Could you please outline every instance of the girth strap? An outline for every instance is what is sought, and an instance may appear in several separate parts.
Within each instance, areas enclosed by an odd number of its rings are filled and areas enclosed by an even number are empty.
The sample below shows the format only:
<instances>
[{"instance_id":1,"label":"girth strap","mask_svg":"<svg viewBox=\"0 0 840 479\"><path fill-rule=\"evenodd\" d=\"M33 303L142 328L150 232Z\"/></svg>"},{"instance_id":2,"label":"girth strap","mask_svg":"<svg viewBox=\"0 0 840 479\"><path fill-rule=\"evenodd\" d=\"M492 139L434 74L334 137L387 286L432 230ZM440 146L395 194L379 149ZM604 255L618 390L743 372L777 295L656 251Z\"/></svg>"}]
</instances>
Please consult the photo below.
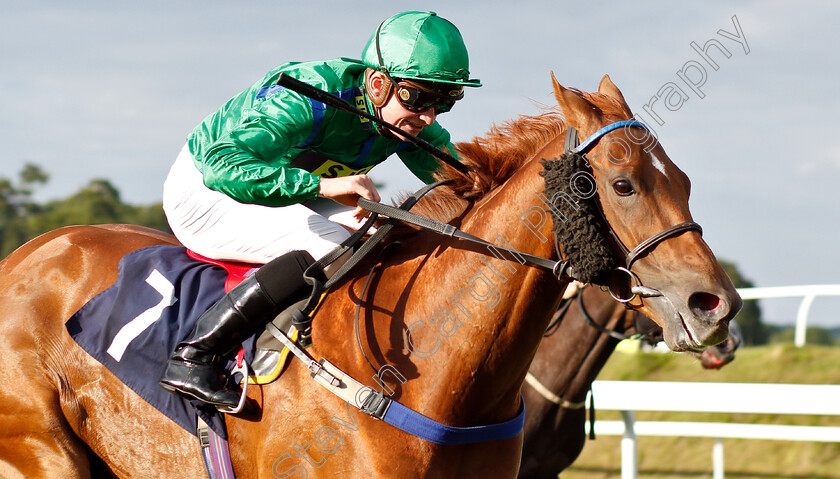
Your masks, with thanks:
<instances>
[{"instance_id":1,"label":"girth strap","mask_svg":"<svg viewBox=\"0 0 840 479\"><path fill-rule=\"evenodd\" d=\"M232 466L229 448L227 440L221 437L199 416L197 419L197 435L199 439L203 457L208 474L210 479L236 479Z\"/></svg>"}]
</instances>

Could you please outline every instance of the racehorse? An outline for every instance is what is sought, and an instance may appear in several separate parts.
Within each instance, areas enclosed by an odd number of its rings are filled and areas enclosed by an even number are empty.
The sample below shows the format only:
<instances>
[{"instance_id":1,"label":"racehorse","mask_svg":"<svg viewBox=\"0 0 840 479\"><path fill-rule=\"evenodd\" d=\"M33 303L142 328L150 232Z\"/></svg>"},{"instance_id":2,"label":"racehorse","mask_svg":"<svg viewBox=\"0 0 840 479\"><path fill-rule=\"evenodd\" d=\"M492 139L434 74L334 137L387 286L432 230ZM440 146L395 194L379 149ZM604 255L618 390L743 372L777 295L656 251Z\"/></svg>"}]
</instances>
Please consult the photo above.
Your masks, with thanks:
<instances>
[{"instance_id":1,"label":"racehorse","mask_svg":"<svg viewBox=\"0 0 840 479\"><path fill-rule=\"evenodd\" d=\"M551 220L537 221L557 206L554 195L545 203L548 181L542 176L567 150L566 132L572 127L586 138L591 171L615 173L589 175L598 191L585 194L603 216L604 225L589 227L602 234L624 266L636 292L620 297L663 327L665 340L672 351L695 350L725 340L729 321L741 306L740 297L692 221L688 206L689 182L655 139L643 145L637 139L646 132L639 123L627 123L633 115L619 90L606 75L595 94L562 87L552 75L554 94L561 112L520 118L458 147L461 159L474 173L466 175L446 166L440 174L455 181L421 200L415 211L453 222L463 231L509 249L512 255L452 237L406 227L388 254L367 258L354 273L331 288L313 318L309 355L324 359L373 389L385 389L390 398L434 421L453 427L506 424L522 413L521 387L537 347L569 280L561 261L548 270L524 264L518 259L526 254L557 259ZM63 228L40 236L16 250L0 264L1 357L0 376L0 476L86 478L99 467L118 477L201 477L206 474L195 437L162 416L75 344L63 326L68 317L116 280L119 258L143 246L176 243L173 238L137 226L99 226ZM514 478L518 474L522 434L498 440L443 445L412 435L351 407L351 403L325 392L302 362L292 361L277 381L248 389L252 409L226 418L232 463L237 477L355 477ZM358 322L352 321L357 307L363 309ZM624 245L638 245L628 256Z\"/></svg>"},{"instance_id":2,"label":"racehorse","mask_svg":"<svg viewBox=\"0 0 840 479\"><path fill-rule=\"evenodd\" d=\"M593 382L615 349L619 341L637 335L648 344L657 342L662 332L651 326L637 312L626 308L608 294L595 287L577 287L572 283L567 302L554 317L538 349L530 368L523 394L526 405L522 460L518 479L553 479L576 460L585 445L586 397ZM701 353L694 353L705 369L718 369L733 360L740 341L740 336L732 335L725 342L708 348ZM593 403L597 411L597 397Z\"/></svg>"}]
</instances>

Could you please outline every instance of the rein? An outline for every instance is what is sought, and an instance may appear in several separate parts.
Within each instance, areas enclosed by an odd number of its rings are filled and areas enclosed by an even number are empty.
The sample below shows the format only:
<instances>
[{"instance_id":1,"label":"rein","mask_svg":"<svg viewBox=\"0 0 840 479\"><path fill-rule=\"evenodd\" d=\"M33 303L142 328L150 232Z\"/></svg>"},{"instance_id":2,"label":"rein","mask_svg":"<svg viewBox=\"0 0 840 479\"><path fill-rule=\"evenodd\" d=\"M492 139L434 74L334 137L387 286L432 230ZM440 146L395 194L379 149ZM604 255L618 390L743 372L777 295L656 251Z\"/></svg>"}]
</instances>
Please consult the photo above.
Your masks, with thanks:
<instances>
[{"instance_id":1,"label":"rein","mask_svg":"<svg viewBox=\"0 0 840 479\"><path fill-rule=\"evenodd\" d=\"M399 207L403 211L360 198L359 205L370 211L419 226L444 235L474 242L505 252L521 262L527 262L533 265L550 269L558 279L567 276L576 279L571 265L558 253L558 262L504 248L462 232L453 226L412 214L407 211L428 190L424 188ZM464 174L468 173L468 168L449 155L425 141L405 132L375 116L361 110L334 95L281 73L277 84L310 98L370 120L400 134L416 145ZM663 296L660 291L643 286L639 278L629 270L636 259L654 249L660 242L689 230L697 230L702 236L702 228L696 222L686 222L667 228L643 241L632 250L627 248L607 221L601 209L597 209L610 236L623 253L625 266L618 269L629 275L633 284L630 290L632 294L629 298L622 298L610 290L611 297L620 302L628 303L637 296L644 297ZM649 131L646 125L635 120L623 120L604 126L579 144L577 130L571 126L566 129L566 152L583 155L606 134L620 128L639 127ZM372 215L368 222L354 235L339 248L328 254L328 261L318 261L319 269L335 260L360 240L376 219L376 215ZM311 315L318 301L314 290L305 310L311 314L308 319L301 315L296 315L293 322L306 328L311 321ZM359 261L352 258L333 277L336 281ZM304 335L304 343L312 338ZM309 281L314 276L304 276ZM437 183L428 189L436 187Z\"/></svg>"},{"instance_id":2,"label":"rein","mask_svg":"<svg viewBox=\"0 0 840 479\"><path fill-rule=\"evenodd\" d=\"M464 232L451 225L409 212L404 203L400 208L393 207L359 198L358 205L376 214L381 214L390 218L414 225L441 235L460 239L491 248L495 251L507 253L510 259L551 270L558 280L565 276L576 280L573 266L558 253L557 261L517 251L494 244ZM605 228L624 256L624 267L618 267L618 271L626 273L632 281L630 298L622 298L610 289L610 294L615 300L627 304L636 297L651 297L662 296L661 291L643 285L638 277L630 268L639 257L651 251L665 240L691 230L698 231L702 236L702 228L697 222L684 222L665 229L649 237L630 250L626 247L605 217L601 208L597 208ZM582 144L578 145L578 136L575 128L568 127L566 137L566 152L583 155L601 138L608 133L619 128L638 127L648 130L644 124L634 120L626 120L613 123L600 129L588 137ZM413 198L420 199L416 193ZM559 245L555 238L555 246Z\"/></svg>"},{"instance_id":3,"label":"rein","mask_svg":"<svg viewBox=\"0 0 840 479\"><path fill-rule=\"evenodd\" d=\"M497 251L503 252L509 256L507 259L514 259L521 262L551 270L559 279L565 275L574 279L573 267L566 261L556 261L546 258L521 252L486 241L480 238L464 232L452 225L444 223L398 208L360 198L357 203L364 208L375 213L384 215L397 220L414 225L438 234L463 240L491 248Z\"/></svg>"},{"instance_id":4,"label":"rein","mask_svg":"<svg viewBox=\"0 0 840 479\"><path fill-rule=\"evenodd\" d=\"M567 400L557 395L539 381L535 376L528 372L525 379L526 383L539 393L543 398L566 409L577 410L582 409L586 406L586 401L575 402Z\"/></svg>"}]
</instances>

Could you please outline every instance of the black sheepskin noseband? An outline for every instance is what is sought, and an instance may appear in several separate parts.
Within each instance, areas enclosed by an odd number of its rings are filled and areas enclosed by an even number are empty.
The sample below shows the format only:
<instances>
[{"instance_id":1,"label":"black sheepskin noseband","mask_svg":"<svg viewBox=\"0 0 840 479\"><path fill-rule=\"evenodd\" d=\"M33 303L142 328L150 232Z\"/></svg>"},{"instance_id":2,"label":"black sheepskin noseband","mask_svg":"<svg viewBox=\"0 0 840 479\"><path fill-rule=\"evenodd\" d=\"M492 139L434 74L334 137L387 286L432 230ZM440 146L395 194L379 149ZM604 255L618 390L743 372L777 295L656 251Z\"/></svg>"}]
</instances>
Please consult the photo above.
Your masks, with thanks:
<instances>
[{"instance_id":1,"label":"black sheepskin noseband","mask_svg":"<svg viewBox=\"0 0 840 479\"><path fill-rule=\"evenodd\" d=\"M572 151L568 151L558 159L540 161L545 170L541 173L545 180L545 194L553 222L553 230L556 239L562 246L562 256L572 264L575 278L586 283L605 284L607 274L616 267L616 258L604 233L606 227L598 204L595 179L583 154Z\"/></svg>"}]
</instances>

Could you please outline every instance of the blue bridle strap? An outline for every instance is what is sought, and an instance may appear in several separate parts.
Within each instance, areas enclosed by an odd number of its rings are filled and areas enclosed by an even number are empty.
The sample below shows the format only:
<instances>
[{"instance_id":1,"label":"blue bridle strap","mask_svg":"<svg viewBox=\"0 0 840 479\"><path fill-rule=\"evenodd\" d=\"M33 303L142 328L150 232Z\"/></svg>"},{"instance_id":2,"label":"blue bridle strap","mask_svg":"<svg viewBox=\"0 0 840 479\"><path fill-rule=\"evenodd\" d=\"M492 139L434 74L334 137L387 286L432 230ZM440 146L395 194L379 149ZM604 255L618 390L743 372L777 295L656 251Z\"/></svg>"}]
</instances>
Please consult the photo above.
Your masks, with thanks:
<instances>
[{"instance_id":1,"label":"blue bridle strap","mask_svg":"<svg viewBox=\"0 0 840 479\"><path fill-rule=\"evenodd\" d=\"M635 120L623 120L608 125L600 129L591 135L589 137L576 147L574 151L580 153L584 153L597 141L606 134L616 129L630 127L639 127L649 131L647 126L644 124Z\"/></svg>"}]
</instances>

